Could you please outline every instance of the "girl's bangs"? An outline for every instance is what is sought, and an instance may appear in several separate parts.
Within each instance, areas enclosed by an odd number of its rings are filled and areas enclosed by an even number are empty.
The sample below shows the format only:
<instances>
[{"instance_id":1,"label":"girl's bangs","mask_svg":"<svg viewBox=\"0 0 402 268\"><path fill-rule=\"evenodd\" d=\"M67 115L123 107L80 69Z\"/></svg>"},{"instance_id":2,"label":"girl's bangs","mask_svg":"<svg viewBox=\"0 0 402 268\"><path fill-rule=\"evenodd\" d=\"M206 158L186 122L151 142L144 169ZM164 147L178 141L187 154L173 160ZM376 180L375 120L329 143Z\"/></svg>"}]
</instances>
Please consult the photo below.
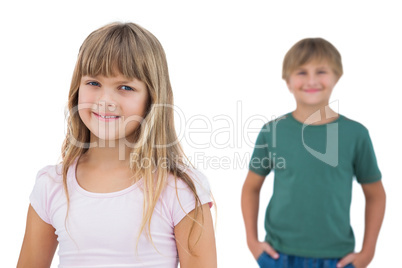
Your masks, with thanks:
<instances>
[{"instance_id":1,"label":"girl's bangs","mask_svg":"<svg viewBox=\"0 0 402 268\"><path fill-rule=\"evenodd\" d=\"M115 27L104 33L94 33L90 35L81 47L80 56L80 68L82 76L92 76L94 77L99 75L109 77L117 76L119 74L131 79L137 79L144 81L145 77L143 68L145 65L145 58L141 53L142 49L138 47L135 39L135 35L128 29L120 26L121 27Z\"/></svg>"}]
</instances>

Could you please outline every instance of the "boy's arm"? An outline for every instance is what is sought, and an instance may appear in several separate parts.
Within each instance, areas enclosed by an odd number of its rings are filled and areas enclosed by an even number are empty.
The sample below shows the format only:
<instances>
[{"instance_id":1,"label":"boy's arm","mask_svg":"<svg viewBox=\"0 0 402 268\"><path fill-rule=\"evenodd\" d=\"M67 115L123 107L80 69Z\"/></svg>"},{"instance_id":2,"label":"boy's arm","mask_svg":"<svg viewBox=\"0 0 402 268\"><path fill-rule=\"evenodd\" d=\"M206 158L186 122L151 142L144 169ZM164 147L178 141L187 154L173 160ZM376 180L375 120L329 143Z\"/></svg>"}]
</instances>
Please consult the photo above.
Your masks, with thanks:
<instances>
[{"instance_id":1,"label":"boy's arm","mask_svg":"<svg viewBox=\"0 0 402 268\"><path fill-rule=\"evenodd\" d=\"M380 229L382 224L385 211L386 197L382 182L378 180L378 182L367 184L362 184L363 189L366 201L365 220L365 229L364 240L362 248L362 252L365 252L373 257L374 256L375 248Z\"/></svg>"},{"instance_id":2,"label":"boy's arm","mask_svg":"<svg viewBox=\"0 0 402 268\"><path fill-rule=\"evenodd\" d=\"M352 261L356 268L365 267L370 263L374 256L377 240L382 223L385 211L386 195L381 180L373 183L362 184L363 191L365 196L366 203L365 214L365 226L364 239L362 249L360 253L354 254L350 254L346 256L338 263L338 267L342 267L346 265Z\"/></svg>"},{"instance_id":3,"label":"boy's arm","mask_svg":"<svg viewBox=\"0 0 402 268\"><path fill-rule=\"evenodd\" d=\"M27 268L31 267L40 268L46 268L50 267L52 260L58 244L57 237L55 233L55 229L49 224L43 221L38 215L30 204L28 211L26 229L25 235L22 246L19 259L17 264L17 268Z\"/></svg>"},{"instance_id":4,"label":"boy's arm","mask_svg":"<svg viewBox=\"0 0 402 268\"><path fill-rule=\"evenodd\" d=\"M257 223L259 207L259 203L260 191L264 181L266 177L257 174L249 170L242 191L241 204L244 222L246 231L247 243L249 248L255 259L257 259L264 251L276 259L278 256L277 252L266 242L260 242L258 239L258 232Z\"/></svg>"}]
</instances>

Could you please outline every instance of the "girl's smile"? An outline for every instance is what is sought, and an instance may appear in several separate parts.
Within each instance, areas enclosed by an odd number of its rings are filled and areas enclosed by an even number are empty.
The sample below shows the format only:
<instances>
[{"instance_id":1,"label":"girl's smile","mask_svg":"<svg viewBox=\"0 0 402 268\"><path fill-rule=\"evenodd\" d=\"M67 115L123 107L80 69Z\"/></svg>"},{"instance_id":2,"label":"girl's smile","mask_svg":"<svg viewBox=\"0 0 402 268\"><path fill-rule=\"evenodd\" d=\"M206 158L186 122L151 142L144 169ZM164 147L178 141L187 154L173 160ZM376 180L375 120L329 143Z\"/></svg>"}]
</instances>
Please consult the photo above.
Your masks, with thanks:
<instances>
[{"instance_id":1,"label":"girl's smile","mask_svg":"<svg viewBox=\"0 0 402 268\"><path fill-rule=\"evenodd\" d=\"M110 114L98 114L94 112L93 113L99 120L107 122L114 121L120 118L120 116L118 116Z\"/></svg>"}]
</instances>

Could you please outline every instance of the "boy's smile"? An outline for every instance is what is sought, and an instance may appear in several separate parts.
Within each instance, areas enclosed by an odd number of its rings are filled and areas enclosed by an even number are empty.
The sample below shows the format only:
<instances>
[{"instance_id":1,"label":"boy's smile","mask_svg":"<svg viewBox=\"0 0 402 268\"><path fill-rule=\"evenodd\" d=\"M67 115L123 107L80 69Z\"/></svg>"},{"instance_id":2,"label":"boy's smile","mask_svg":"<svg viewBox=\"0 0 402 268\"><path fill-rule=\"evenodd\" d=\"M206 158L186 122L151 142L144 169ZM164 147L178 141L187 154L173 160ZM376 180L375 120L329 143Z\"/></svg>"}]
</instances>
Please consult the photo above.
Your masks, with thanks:
<instances>
[{"instance_id":1,"label":"boy's smile","mask_svg":"<svg viewBox=\"0 0 402 268\"><path fill-rule=\"evenodd\" d=\"M298 106L306 106L319 108L328 105L331 93L339 78L335 74L327 62L318 62L314 61L303 65L298 68L291 73L287 81L287 85L290 91L294 96Z\"/></svg>"}]
</instances>

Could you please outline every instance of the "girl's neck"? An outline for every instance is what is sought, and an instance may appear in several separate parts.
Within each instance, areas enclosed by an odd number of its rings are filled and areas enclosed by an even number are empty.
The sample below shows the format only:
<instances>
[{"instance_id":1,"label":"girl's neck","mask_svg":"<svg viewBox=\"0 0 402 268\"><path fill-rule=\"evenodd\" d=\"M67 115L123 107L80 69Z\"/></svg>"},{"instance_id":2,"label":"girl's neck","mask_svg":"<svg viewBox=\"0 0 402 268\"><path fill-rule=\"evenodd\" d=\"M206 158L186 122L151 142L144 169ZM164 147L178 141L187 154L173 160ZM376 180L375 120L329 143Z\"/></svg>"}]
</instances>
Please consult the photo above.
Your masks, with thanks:
<instances>
[{"instance_id":1,"label":"girl's neck","mask_svg":"<svg viewBox=\"0 0 402 268\"><path fill-rule=\"evenodd\" d=\"M318 125L330 123L338 118L339 114L332 110L328 105L321 107L302 107L298 105L295 111L292 112L292 116L298 121L308 125Z\"/></svg>"},{"instance_id":2,"label":"girl's neck","mask_svg":"<svg viewBox=\"0 0 402 268\"><path fill-rule=\"evenodd\" d=\"M108 141L97 139L95 143L91 138L91 144L95 144L90 147L86 153L82 156L80 161L95 165L107 169L130 167L130 158L131 148L125 144L124 139L120 140Z\"/></svg>"}]
</instances>

